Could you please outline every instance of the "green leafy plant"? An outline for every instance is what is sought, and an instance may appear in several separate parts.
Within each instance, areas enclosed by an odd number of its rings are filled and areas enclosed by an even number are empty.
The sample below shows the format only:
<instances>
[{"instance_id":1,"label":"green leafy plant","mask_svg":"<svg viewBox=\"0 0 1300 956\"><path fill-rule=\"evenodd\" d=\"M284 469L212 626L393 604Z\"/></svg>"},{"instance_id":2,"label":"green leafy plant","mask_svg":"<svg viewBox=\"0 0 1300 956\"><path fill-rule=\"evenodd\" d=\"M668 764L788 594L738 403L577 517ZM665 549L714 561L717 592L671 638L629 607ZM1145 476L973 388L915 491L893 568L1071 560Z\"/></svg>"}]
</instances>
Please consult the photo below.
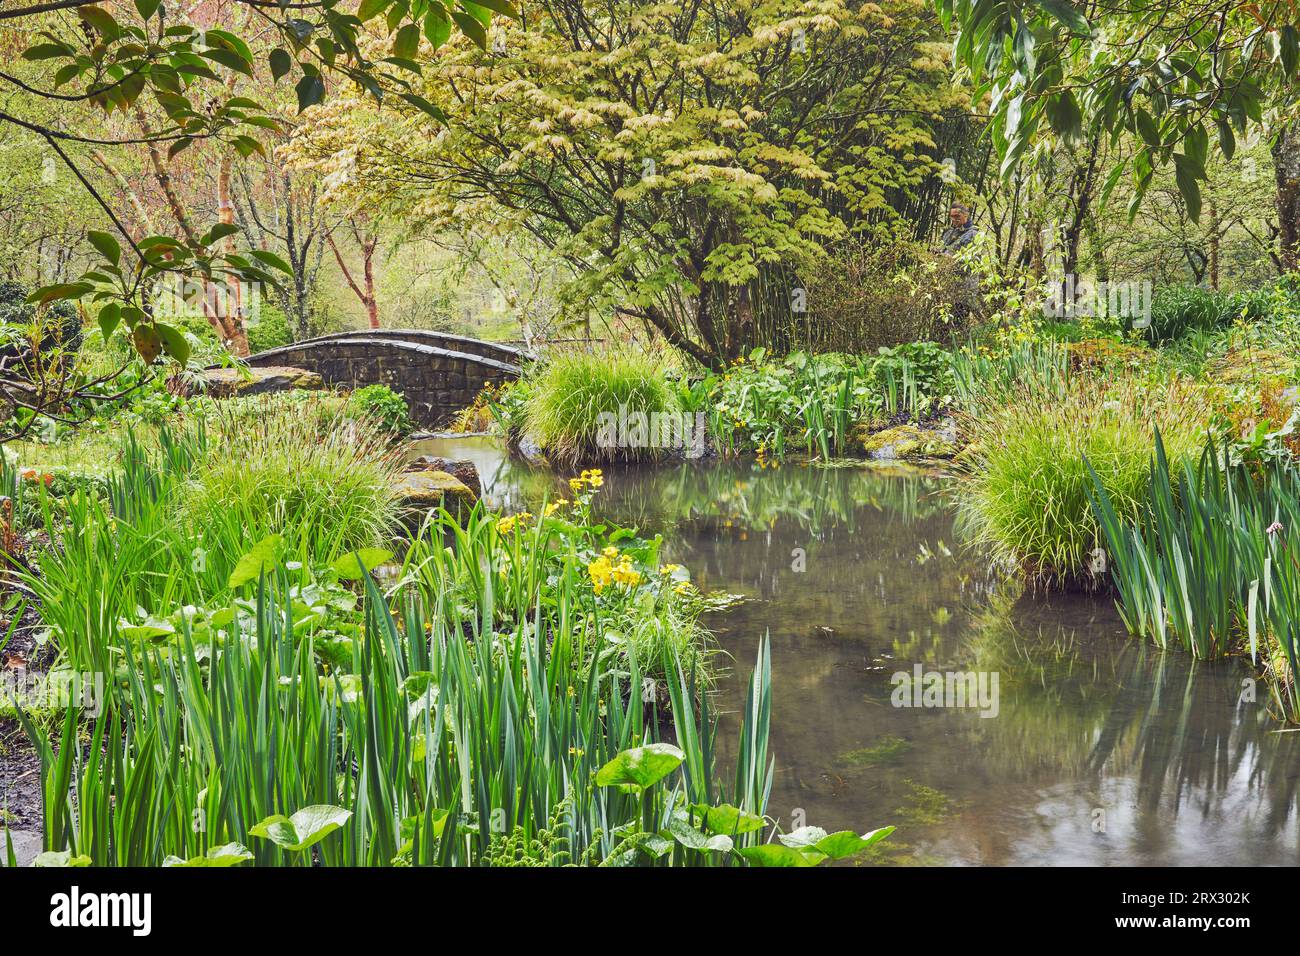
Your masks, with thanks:
<instances>
[{"instance_id":1,"label":"green leafy plant","mask_svg":"<svg viewBox=\"0 0 1300 956\"><path fill-rule=\"evenodd\" d=\"M377 383L360 388L351 393L348 400L348 408L351 413L357 416L368 418L387 432L395 436L405 436L415 427L410 416L409 405L401 394L394 391L386 385Z\"/></svg>"}]
</instances>

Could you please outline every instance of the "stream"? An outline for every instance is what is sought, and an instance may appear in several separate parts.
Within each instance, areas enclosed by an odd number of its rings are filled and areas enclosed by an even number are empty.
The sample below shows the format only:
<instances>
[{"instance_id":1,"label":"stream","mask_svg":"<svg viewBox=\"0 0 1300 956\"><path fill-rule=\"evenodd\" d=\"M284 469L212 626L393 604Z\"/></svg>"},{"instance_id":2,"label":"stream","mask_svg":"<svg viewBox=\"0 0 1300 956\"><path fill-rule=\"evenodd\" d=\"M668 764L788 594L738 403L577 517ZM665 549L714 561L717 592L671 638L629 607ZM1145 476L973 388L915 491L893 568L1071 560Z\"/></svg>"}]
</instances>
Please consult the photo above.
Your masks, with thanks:
<instances>
[{"instance_id":1,"label":"stream","mask_svg":"<svg viewBox=\"0 0 1300 956\"><path fill-rule=\"evenodd\" d=\"M988 557L962 545L942 475L860 462L759 468L752 462L705 462L605 470L606 482L594 504L599 516L665 539L662 560L684 564L701 590L742 594L743 604L704 617L719 642L720 763L728 767L747 678L765 634L772 646L771 753L777 763L768 812L788 830L805 823L860 832L891 824L899 829L865 861L887 864L1149 866L1295 865L1300 859L1296 803L1300 771L1300 738L1270 716L1268 687L1244 660L1197 663L1180 651L1163 651L1127 637L1111 598L1035 593L992 566ZM489 504L512 512L567 493L563 477L511 459L488 438L426 439L412 453L474 460ZM972 675L969 696L930 699L924 692L930 673Z\"/></svg>"}]
</instances>

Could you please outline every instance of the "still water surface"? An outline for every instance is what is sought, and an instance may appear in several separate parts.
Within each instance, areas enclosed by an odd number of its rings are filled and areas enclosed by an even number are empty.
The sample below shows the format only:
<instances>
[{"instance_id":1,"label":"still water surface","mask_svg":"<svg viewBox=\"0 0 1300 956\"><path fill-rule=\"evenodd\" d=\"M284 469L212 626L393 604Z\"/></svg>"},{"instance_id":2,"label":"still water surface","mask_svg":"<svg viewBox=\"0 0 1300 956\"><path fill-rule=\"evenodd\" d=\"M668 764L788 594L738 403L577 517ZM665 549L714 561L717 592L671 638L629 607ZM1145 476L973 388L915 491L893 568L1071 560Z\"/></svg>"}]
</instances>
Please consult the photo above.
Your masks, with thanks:
<instances>
[{"instance_id":1,"label":"still water surface","mask_svg":"<svg viewBox=\"0 0 1300 956\"><path fill-rule=\"evenodd\" d=\"M942 478L901 470L790 465L764 470L747 463L708 463L608 471L597 509L612 521L665 537L664 560L685 564L699 588L744 594L749 600L706 621L729 656L718 694L721 708L735 712L762 636L771 635L773 682L772 752L777 769L769 811L788 828L804 820L832 830L898 826L875 862L894 864L1091 865L1295 865L1300 862L1297 791L1300 780L1300 737L1269 718L1265 685L1250 702L1248 667L1238 660L1199 665L1180 652L1165 653L1127 638L1109 599L1034 595L997 572L983 555L960 546ZM512 510L567 493L561 478L510 460L485 439L425 442L417 452L475 459L490 504ZM926 671L998 674L997 716L981 717L977 709L893 707L893 675L919 665ZM724 748L734 736L734 716L719 731Z\"/></svg>"}]
</instances>

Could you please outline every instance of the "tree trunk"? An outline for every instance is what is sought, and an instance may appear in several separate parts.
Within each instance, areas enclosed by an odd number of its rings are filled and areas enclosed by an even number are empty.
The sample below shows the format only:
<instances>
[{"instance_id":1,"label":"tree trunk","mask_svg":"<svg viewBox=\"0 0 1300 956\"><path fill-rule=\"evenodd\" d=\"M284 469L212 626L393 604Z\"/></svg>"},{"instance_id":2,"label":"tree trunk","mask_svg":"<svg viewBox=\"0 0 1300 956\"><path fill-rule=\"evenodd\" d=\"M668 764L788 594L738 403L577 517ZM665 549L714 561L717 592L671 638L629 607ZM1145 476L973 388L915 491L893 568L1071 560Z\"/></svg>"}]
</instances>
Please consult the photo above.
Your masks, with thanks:
<instances>
[{"instance_id":1,"label":"tree trunk","mask_svg":"<svg viewBox=\"0 0 1300 956\"><path fill-rule=\"evenodd\" d=\"M232 287L228 286L223 295L218 296L221 306L218 315L226 329L230 349L237 357L248 357L250 350L243 320L243 294L242 284L237 284ZM231 176L233 157L226 156L219 167L218 188L219 220L224 224L235 224L234 207L231 194ZM233 240L229 238L221 241L228 251L233 251Z\"/></svg>"},{"instance_id":2,"label":"tree trunk","mask_svg":"<svg viewBox=\"0 0 1300 956\"><path fill-rule=\"evenodd\" d=\"M365 309L369 327L375 329L380 328L377 305L377 292L373 266L373 262L378 243L378 236L358 228L355 221L352 225L352 231L360 250L362 258L362 277L359 283L346 263L332 234L327 234L327 241L346 281Z\"/></svg>"},{"instance_id":3,"label":"tree trunk","mask_svg":"<svg viewBox=\"0 0 1300 956\"><path fill-rule=\"evenodd\" d=\"M1219 216L1216 201L1210 197L1207 202L1207 244L1208 276L1210 287L1217 291L1220 283L1220 233Z\"/></svg>"},{"instance_id":4,"label":"tree trunk","mask_svg":"<svg viewBox=\"0 0 1300 956\"><path fill-rule=\"evenodd\" d=\"M1279 228L1279 252L1283 271L1296 271L1300 264L1300 121L1294 121L1285 125L1279 133L1272 147L1272 155L1274 160L1276 189L1275 199Z\"/></svg>"}]
</instances>

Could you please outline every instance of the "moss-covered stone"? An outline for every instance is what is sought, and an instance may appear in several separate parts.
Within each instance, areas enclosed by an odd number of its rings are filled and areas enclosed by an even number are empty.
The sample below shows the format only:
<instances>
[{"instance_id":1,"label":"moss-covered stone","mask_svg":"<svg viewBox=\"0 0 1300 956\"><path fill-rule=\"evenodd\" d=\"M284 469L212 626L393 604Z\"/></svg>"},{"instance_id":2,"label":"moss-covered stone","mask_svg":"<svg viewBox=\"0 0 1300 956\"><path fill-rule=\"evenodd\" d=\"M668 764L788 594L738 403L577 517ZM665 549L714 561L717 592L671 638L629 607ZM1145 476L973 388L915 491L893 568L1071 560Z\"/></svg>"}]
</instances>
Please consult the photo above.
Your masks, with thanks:
<instances>
[{"instance_id":1,"label":"moss-covered stone","mask_svg":"<svg viewBox=\"0 0 1300 956\"><path fill-rule=\"evenodd\" d=\"M214 398L228 398L304 389L319 389L325 387L321 374L292 366L268 366L260 368L254 367L242 369L231 368L209 369L203 373L206 394Z\"/></svg>"},{"instance_id":2,"label":"moss-covered stone","mask_svg":"<svg viewBox=\"0 0 1300 956\"><path fill-rule=\"evenodd\" d=\"M1297 372L1297 357L1276 350L1259 348L1261 349L1232 349L1215 361L1208 369L1211 379L1224 384L1251 384L1274 378L1294 380Z\"/></svg>"},{"instance_id":3,"label":"moss-covered stone","mask_svg":"<svg viewBox=\"0 0 1300 956\"><path fill-rule=\"evenodd\" d=\"M958 447L952 436L940 431L923 428L913 424L903 424L872 432L869 426L858 426L851 437L853 445L869 458L886 460L899 459L915 460L922 459L949 458L956 454Z\"/></svg>"},{"instance_id":4,"label":"moss-covered stone","mask_svg":"<svg viewBox=\"0 0 1300 956\"><path fill-rule=\"evenodd\" d=\"M399 476L394 489L403 518L409 523L419 523L430 509L444 507L455 514L474 505L478 496L464 483L449 473L433 470L405 472Z\"/></svg>"}]
</instances>

